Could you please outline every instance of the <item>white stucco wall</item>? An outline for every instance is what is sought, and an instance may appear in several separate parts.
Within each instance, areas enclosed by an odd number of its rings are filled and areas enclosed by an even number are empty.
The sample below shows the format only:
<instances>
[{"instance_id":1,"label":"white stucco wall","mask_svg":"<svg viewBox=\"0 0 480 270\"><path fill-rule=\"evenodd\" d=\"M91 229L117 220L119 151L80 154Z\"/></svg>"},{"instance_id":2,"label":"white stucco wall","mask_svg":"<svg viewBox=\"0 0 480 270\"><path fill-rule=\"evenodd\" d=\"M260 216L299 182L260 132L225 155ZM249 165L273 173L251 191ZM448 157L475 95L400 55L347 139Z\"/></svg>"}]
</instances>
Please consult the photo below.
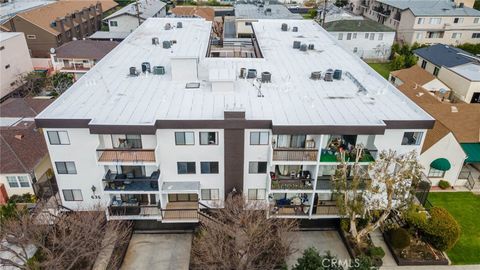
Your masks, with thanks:
<instances>
[{"instance_id":1,"label":"white stucco wall","mask_svg":"<svg viewBox=\"0 0 480 270\"><path fill-rule=\"evenodd\" d=\"M440 180L445 180L449 182L452 186L457 185L456 180L457 182L458 176L463 166L464 160L466 159L466 155L458 142L455 138L452 133L448 133L448 134L420 155L420 164L424 167L423 172L428 176L429 171L431 162L438 158L445 158L450 162L451 166L450 170L446 171L444 177L440 178L436 178L428 177L431 181L433 186L437 186Z\"/></svg>"},{"instance_id":2,"label":"white stucco wall","mask_svg":"<svg viewBox=\"0 0 480 270\"><path fill-rule=\"evenodd\" d=\"M387 60L390 55L391 51L391 47L394 41L395 37L395 32L329 32L333 37L349 51L360 57L364 59L368 59ZM347 38L348 34L351 34L352 38L348 41ZM371 34L374 34L374 40L369 39ZM383 36L382 40L379 40L379 35L382 34ZM365 38L365 33L369 33L369 37ZM342 34L342 38L340 41L339 38L340 34ZM354 38L354 34L356 34L356 38Z\"/></svg>"}]
</instances>

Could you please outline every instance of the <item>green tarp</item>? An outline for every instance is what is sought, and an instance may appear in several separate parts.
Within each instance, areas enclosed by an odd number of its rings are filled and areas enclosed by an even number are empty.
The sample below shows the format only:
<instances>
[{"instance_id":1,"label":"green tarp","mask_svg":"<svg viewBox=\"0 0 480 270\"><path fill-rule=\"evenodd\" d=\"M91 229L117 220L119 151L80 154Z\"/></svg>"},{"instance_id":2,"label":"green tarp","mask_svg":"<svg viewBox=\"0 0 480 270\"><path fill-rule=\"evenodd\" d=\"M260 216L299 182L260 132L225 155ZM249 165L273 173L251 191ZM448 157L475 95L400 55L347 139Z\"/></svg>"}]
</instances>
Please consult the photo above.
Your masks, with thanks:
<instances>
[{"instance_id":1,"label":"green tarp","mask_svg":"<svg viewBox=\"0 0 480 270\"><path fill-rule=\"evenodd\" d=\"M430 167L434 168L435 169L443 171L447 171L451 168L451 164L450 163L447 159L443 158L438 158L431 162Z\"/></svg>"},{"instance_id":2,"label":"green tarp","mask_svg":"<svg viewBox=\"0 0 480 270\"><path fill-rule=\"evenodd\" d=\"M480 143L462 143L461 145L464 151L467 155L468 156L465 162L473 163L478 162L480 162Z\"/></svg>"}]
</instances>

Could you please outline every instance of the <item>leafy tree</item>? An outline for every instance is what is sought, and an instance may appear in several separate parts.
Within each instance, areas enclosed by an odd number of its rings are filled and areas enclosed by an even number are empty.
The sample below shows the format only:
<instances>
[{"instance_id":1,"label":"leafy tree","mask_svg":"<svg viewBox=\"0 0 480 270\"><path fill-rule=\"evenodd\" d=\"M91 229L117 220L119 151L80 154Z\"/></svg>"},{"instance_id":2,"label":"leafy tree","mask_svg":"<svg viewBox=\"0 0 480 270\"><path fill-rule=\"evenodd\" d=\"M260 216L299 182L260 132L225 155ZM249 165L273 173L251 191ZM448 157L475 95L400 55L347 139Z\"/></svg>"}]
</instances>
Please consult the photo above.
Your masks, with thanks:
<instances>
[{"instance_id":1,"label":"leafy tree","mask_svg":"<svg viewBox=\"0 0 480 270\"><path fill-rule=\"evenodd\" d=\"M297 263L293 266L292 270L343 270L343 266L339 262L336 256L331 255L329 251L325 252L325 255L320 255L318 251L312 247L307 249L303 251L303 256L297 259Z\"/></svg>"},{"instance_id":2,"label":"leafy tree","mask_svg":"<svg viewBox=\"0 0 480 270\"><path fill-rule=\"evenodd\" d=\"M480 43L476 44L468 43L463 43L465 44L458 45L457 48L461 49L475 55L479 55L480 53ZM475 2L478 3L480 3L480 1ZM480 7L480 4L479 5Z\"/></svg>"},{"instance_id":3,"label":"leafy tree","mask_svg":"<svg viewBox=\"0 0 480 270\"><path fill-rule=\"evenodd\" d=\"M74 77L73 75L69 73L58 72L56 73L50 77L50 86L51 90L52 90L59 95L66 91L74 82Z\"/></svg>"},{"instance_id":4,"label":"leafy tree","mask_svg":"<svg viewBox=\"0 0 480 270\"><path fill-rule=\"evenodd\" d=\"M312 19L316 18L318 14L318 10L316 9L310 9L309 11L308 9L308 14L311 19Z\"/></svg>"},{"instance_id":5,"label":"leafy tree","mask_svg":"<svg viewBox=\"0 0 480 270\"><path fill-rule=\"evenodd\" d=\"M343 7L347 5L348 4L348 0L336 0L334 4L335 6L339 7Z\"/></svg>"},{"instance_id":6,"label":"leafy tree","mask_svg":"<svg viewBox=\"0 0 480 270\"><path fill-rule=\"evenodd\" d=\"M405 56L403 55L395 55L393 59L390 64L392 70L396 70L403 69L405 66Z\"/></svg>"},{"instance_id":7,"label":"leafy tree","mask_svg":"<svg viewBox=\"0 0 480 270\"><path fill-rule=\"evenodd\" d=\"M425 225L422 226L421 231L422 238L436 248L442 251L446 251L450 249L455 245L459 238L461 233L461 229L459 224L454 218L446 209L439 207L433 207L430 211L430 217Z\"/></svg>"},{"instance_id":8,"label":"leafy tree","mask_svg":"<svg viewBox=\"0 0 480 270\"><path fill-rule=\"evenodd\" d=\"M480 0L476 0L474 3L474 4L473 8L477 10L480 10Z\"/></svg>"},{"instance_id":9,"label":"leafy tree","mask_svg":"<svg viewBox=\"0 0 480 270\"><path fill-rule=\"evenodd\" d=\"M368 234L380 227L392 212L408 210L408 208L413 200L416 186L421 178L421 167L417 160L417 155L414 151L401 155L397 155L395 151L382 151L379 155L378 159L369 165L367 170L363 170L359 164L359 161L364 154L362 145L353 150L355 153L355 161L353 165L348 165L345 161L345 152L341 153L340 164L333 178L333 192L336 196L340 214L348 220L349 226L349 233L353 241L360 245ZM359 226L359 217L363 218L366 225L361 228Z\"/></svg>"},{"instance_id":10,"label":"leafy tree","mask_svg":"<svg viewBox=\"0 0 480 270\"><path fill-rule=\"evenodd\" d=\"M8 203L4 205L0 205L0 223L2 223L9 219L16 217L18 214L15 202L8 202Z\"/></svg>"}]
</instances>

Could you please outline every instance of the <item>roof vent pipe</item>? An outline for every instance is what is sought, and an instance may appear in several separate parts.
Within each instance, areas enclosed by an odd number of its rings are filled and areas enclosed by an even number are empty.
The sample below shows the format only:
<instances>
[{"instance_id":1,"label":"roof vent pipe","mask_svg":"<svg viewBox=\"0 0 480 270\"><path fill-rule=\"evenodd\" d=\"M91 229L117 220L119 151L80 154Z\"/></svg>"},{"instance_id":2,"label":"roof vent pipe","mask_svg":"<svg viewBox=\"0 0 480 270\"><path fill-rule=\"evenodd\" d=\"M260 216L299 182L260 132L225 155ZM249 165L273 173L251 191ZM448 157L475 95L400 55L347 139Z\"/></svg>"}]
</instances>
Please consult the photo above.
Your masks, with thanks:
<instances>
[{"instance_id":1,"label":"roof vent pipe","mask_svg":"<svg viewBox=\"0 0 480 270\"><path fill-rule=\"evenodd\" d=\"M301 44L300 49L300 51L307 51L307 44Z\"/></svg>"},{"instance_id":2,"label":"roof vent pipe","mask_svg":"<svg viewBox=\"0 0 480 270\"><path fill-rule=\"evenodd\" d=\"M292 32L298 32L298 27L294 26L293 28L292 26Z\"/></svg>"},{"instance_id":3,"label":"roof vent pipe","mask_svg":"<svg viewBox=\"0 0 480 270\"><path fill-rule=\"evenodd\" d=\"M308 46L308 50L314 50L314 44L309 44Z\"/></svg>"},{"instance_id":4,"label":"roof vent pipe","mask_svg":"<svg viewBox=\"0 0 480 270\"><path fill-rule=\"evenodd\" d=\"M282 31L287 31L288 29L288 25L286 23L282 23L281 28Z\"/></svg>"},{"instance_id":5,"label":"roof vent pipe","mask_svg":"<svg viewBox=\"0 0 480 270\"><path fill-rule=\"evenodd\" d=\"M136 67L130 67L129 70L129 75L132 76L138 76L138 74L136 70Z\"/></svg>"},{"instance_id":6,"label":"roof vent pipe","mask_svg":"<svg viewBox=\"0 0 480 270\"><path fill-rule=\"evenodd\" d=\"M162 44L164 49L168 49L171 48L171 42L169 41L163 41Z\"/></svg>"},{"instance_id":7,"label":"roof vent pipe","mask_svg":"<svg viewBox=\"0 0 480 270\"><path fill-rule=\"evenodd\" d=\"M310 78L310 79L315 80L320 80L321 78L321 72L319 71L314 71L316 72L312 72Z\"/></svg>"},{"instance_id":8,"label":"roof vent pipe","mask_svg":"<svg viewBox=\"0 0 480 270\"><path fill-rule=\"evenodd\" d=\"M148 62L144 62L141 64L141 68L143 73L148 73L146 72L150 73L151 71L150 63Z\"/></svg>"},{"instance_id":9,"label":"roof vent pipe","mask_svg":"<svg viewBox=\"0 0 480 270\"><path fill-rule=\"evenodd\" d=\"M152 45L158 45L159 44L159 40L158 37L154 37L153 39L152 37Z\"/></svg>"},{"instance_id":10,"label":"roof vent pipe","mask_svg":"<svg viewBox=\"0 0 480 270\"><path fill-rule=\"evenodd\" d=\"M177 22L177 28L183 28L183 26L182 22Z\"/></svg>"},{"instance_id":11,"label":"roof vent pipe","mask_svg":"<svg viewBox=\"0 0 480 270\"><path fill-rule=\"evenodd\" d=\"M240 71L240 76L238 77L242 78L245 78L247 74L247 69L245 68L241 68Z\"/></svg>"},{"instance_id":12,"label":"roof vent pipe","mask_svg":"<svg viewBox=\"0 0 480 270\"><path fill-rule=\"evenodd\" d=\"M257 70L255 69L248 69L247 78L247 79L256 78L257 76Z\"/></svg>"},{"instance_id":13,"label":"roof vent pipe","mask_svg":"<svg viewBox=\"0 0 480 270\"><path fill-rule=\"evenodd\" d=\"M270 83L271 81L271 73L266 71L264 72L262 72L261 75L261 82L264 83Z\"/></svg>"},{"instance_id":14,"label":"roof vent pipe","mask_svg":"<svg viewBox=\"0 0 480 270\"><path fill-rule=\"evenodd\" d=\"M170 23L166 23L164 27L165 30L170 30L171 28L171 24Z\"/></svg>"}]
</instances>

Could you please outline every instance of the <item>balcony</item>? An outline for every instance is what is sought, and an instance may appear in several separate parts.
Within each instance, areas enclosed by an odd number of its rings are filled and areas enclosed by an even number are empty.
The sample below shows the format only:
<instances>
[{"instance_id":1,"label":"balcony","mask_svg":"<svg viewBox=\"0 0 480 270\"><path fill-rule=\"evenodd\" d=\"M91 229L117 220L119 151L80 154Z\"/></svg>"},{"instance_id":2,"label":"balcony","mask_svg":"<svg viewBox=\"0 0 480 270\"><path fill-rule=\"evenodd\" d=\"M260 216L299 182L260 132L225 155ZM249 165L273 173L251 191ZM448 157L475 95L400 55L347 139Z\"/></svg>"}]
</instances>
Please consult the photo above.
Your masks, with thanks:
<instances>
[{"instance_id":1,"label":"balcony","mask_svg":"<svg viewBox=\"0 0 480 270\"><path fill-rule=\"evenodd\" d=\"M270 172L271 182L271 190L313 190L313 178L312 180L309 171L305 171L300 174L295 174L293 171L291 176L285 176L277 175L273 172Z\"/></svg>"},{"instance_id":2,"label":"balcony","mask_svg":"<svg viewBox=\"0 0 480 270\"><path fill-rule=\"evenodd\" d=\"M125 149L98 149L97 152L99 162L114 163L124 162L129 163L155 163L155 154L154 149Z\"/></svg>"},{"instance_id":3,"label":"balcony","mask_svg":"<svg viewBox=\"0 0 480 270\"><path fill-rule=\"evenodd\" d=\"M319 200L317 204L317 205L314 206L312 211L312 215L323 216L338 216L339 214L339 210L337 206L335 201L329 201Z\"/></svg>"},{"instance_id":4,"label":"balcony","mask_svg":"<svg viewBox=\"0 0 480 270\"><path fill-rule=\"evenodd\" d=\"M314 149L291 148L290 148L285 148L281 149L274 149L273 152L273 160L276 161L316 161L317 159L318 150Z\"/></svg>"},{"instance_id":5,"label":"balcony","mask_svg":"<svg viewBox=\"0 0 480 270\"><path fill-rule=\"evenodd\" d=\"M149 176L136 177L132 174L120 174L112 173L109 169L103 180L104 182L104 191L159 191L158 182L160 171L158 170L154 172Z\"/></svg>"},{"instance_id":6,"label":"balcony","mask_svg":"<svg viewBox=\"0 0 480 270\"><path fill-rule=\"evenodd\" d=\"M329 191L327 190L333 191L334 187L334 186L330 177L318 177L316 188L317 191ZM370 182L370 180L361 180L358 184L358 189L360 190L365 189ZM347 179L347 188L351 188L352 184L351 180L352 178L350 177L348 178Z\"/></svg>"},{"instance_id":7,"label":"balcony","mask_svg":"<svg viewBox=\"0 0 480 270\"><path fill-rule=\"evenodd\" d=\"M133 203L121 203L123 204L112 205L108 207L108 212L110 217L113 217L117 219L132 219L132 216L136 216L136 218L141 219L161 219L161 208L156 205L140 205Z\"/></svg>"},{"instance_id":8,"label":"balcony","mask_svg":"<svg viewBox=\"0 0 480 270\"><path fill-rule=\"evenodd\" d=\"M320 158L320 162L340 162L341 152L341 151L345 152L345 156L346 162L354 162L356 157L356 153L353 151L344 150L326 149L322 149ZM371 162L375 161L375 156L377 155L377 151L375 150L370 150L364 149L363 151L363 155L360 157L359 162Z\"/></svg>"}]
</instances>

